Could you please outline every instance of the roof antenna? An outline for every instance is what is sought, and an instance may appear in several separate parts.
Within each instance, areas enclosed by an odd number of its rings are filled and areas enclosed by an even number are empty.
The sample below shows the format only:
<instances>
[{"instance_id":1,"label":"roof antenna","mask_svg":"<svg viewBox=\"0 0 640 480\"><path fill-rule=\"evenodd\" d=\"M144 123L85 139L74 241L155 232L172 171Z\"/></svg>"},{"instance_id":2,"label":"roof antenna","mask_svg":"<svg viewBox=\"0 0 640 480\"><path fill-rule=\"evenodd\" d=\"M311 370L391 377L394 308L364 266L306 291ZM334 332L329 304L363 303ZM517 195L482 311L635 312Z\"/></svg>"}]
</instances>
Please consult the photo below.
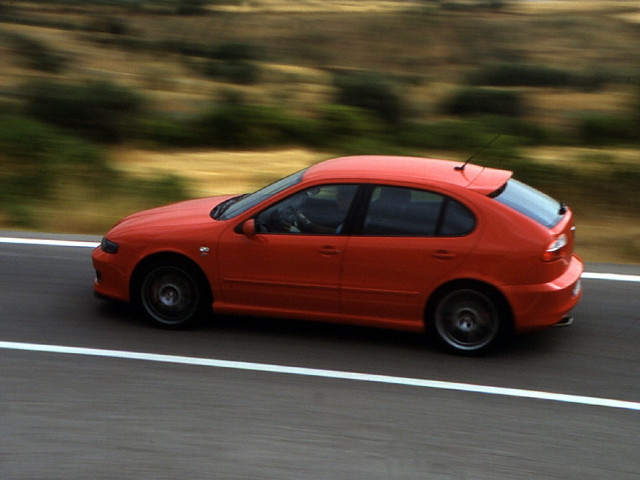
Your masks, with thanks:
<instances>
[{"instance_id":1,"label":"roof antenna","mask_svg":"<svg viewBox=\"0 0 640 480\"><path fill-rule=\"evenodd\" d=\"M497 140L502 134L498 134L498 135L494 137L491 141L481 148L465 161L463 165L459 165L455 167L454 168L459 171L463 171L468 163L480 153L490 146L493 142Z\"/></svg>"}]
</instances>

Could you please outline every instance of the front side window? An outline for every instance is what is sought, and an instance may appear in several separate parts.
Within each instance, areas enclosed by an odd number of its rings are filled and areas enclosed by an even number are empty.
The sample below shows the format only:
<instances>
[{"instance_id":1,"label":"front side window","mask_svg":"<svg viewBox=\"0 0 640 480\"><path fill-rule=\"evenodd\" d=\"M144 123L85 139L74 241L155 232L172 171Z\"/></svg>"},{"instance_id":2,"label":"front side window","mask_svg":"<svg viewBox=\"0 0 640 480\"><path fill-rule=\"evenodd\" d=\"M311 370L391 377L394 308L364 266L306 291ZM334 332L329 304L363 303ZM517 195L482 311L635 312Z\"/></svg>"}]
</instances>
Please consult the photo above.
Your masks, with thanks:
<instances>
[{"instance_id":1,"label":"front side window","mask_svg":"<svg viewBox=\"0 0 640 480\"><path fill-rule=\"evenodd\" d=\"M470 233L475 227L475 217L464 205L449 197L429 191L386 185L388 186L377 186L373 189L362 231L363 235L386 236L461 236Z\"/></svg>"},{"instance_id":2,"label":"front side window","mask_svg":"<svg viewBox=\"0 0 640 480\"><path fill-rule=\"evenodd\" d=\"M333 184L314 187L296 193L259 213L256 218L256 229L258 233L337 235L341 233L348 213L358 187L350 184Z\"/></svg>"}]
</instances>

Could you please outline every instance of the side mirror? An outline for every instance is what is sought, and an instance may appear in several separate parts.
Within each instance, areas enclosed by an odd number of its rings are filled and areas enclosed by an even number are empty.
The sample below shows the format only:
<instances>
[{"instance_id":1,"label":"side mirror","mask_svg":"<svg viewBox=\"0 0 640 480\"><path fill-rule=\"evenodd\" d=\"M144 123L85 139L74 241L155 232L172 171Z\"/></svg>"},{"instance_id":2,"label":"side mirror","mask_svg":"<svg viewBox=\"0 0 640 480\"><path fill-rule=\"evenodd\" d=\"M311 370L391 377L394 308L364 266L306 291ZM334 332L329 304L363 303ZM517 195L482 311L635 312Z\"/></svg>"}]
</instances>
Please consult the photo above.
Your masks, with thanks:
<instances>
[{"instance_id":1,"label":"side mirror","mask_svg":"<svg viewBox=\"0 0 640 480\"><path fill-rule=\"evenodd\" d=\"M241 229L243 234L250 237L254 236L256 233L255 224L255 220L253 219L248 219L242 224L242 228Z\"/></svg>"}]
</instances>

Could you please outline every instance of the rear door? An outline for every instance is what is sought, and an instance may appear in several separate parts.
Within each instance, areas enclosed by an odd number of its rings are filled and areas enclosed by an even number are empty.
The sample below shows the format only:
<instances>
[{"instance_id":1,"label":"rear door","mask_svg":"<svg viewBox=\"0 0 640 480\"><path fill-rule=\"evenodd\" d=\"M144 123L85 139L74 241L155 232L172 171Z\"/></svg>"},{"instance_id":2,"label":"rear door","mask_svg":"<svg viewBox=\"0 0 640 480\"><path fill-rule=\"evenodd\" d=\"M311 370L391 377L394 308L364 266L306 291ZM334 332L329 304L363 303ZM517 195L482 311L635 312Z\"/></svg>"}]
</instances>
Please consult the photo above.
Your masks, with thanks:
<instances>
[{"instance_id":1,"label":"rear door","mask_svg":"<svg viewBox=\"0 0 640 480\"><path fill-rule=\"evenodd\" d=\"M342 312L347 315L362 316L390 323L412 325L422 324L425 298L425 292L429 291L463 262L477 241L475 216L469 209L452 198L430 191L387 185L373 187L360 235L351 236L345 252L342 279Z\"/></svg>"}]
</instances>

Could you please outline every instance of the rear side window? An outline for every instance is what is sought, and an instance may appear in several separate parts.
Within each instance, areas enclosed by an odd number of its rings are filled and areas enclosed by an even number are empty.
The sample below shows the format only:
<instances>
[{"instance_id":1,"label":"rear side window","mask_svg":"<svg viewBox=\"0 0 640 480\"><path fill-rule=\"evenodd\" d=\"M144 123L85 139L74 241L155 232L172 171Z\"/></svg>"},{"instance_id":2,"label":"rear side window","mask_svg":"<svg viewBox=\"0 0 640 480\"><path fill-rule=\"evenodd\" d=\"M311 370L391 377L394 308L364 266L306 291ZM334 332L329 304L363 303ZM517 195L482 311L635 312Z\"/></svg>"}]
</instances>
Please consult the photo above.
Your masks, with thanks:
<instances>
[{"instance_id":1,"label":"rear side window","mask_svg":"<svg viewBox=\"0 0 640 480\"><path fill-rule=\"evenodd\" d=\"M525 184L514 179L510 179L506 184L490 196L499 202L523 214L547 228L553 228L563 217L565 208L562 204L549 196Z\"/></svg>"},{"instance_id":2,"label":"rear side window","mask_svg":"<svg viewBox=\"0 0 640 480\"><path fill-rule=\"evenodd\" d=\"M452 198L433 192L394 186L377 186L373 189L362 231L363 235L386 236L423 236L427 237L440 236L454 237L469 234L475 227L475 216L464 206Z\"/></svg>"}]
</instances>

